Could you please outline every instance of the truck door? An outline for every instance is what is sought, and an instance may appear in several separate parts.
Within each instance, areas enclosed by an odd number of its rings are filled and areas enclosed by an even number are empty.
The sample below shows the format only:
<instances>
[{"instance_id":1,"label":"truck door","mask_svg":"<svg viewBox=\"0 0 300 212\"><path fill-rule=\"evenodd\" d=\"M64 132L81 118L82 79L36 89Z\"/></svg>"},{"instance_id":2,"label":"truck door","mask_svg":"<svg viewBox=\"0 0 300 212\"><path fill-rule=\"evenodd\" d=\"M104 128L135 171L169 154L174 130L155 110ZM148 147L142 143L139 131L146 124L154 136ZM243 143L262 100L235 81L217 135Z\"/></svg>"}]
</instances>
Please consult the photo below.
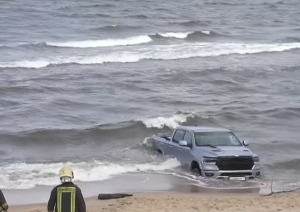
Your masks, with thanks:
<instances>
[{"instance_id":1,"label":"truck door","mask_svg":"<svg viewBox=\"0 0 300 212\"><path fill-rule=\"evenodd\" d=\"M192 159L192 156L191 151L193 143L192 140L193 139L192 134L188 131L186 131L182 140L185 140L187 142L188 146L179 146L178 144L178 151L181 158L182 156L181 162L182 160L182 165L189 167L190 167Z\"/></svg>"},{"instance_id":2,"label":"truck door","mask_svg":"<svg viewBox=\"0 0 300 212\"><path fill-rule=\"evenodd\" d=\"M179 153L179 148L178 150L179 145L180 144L178 144L180 140L184 140L183 139L185 132L184 130L178 129L174 132L173 138L172 136L172 141L171 141L169 146L170 150L170 154L174 156L182 163L181 159L182 159L180 154Z\"/></svg>"}]
</instances>

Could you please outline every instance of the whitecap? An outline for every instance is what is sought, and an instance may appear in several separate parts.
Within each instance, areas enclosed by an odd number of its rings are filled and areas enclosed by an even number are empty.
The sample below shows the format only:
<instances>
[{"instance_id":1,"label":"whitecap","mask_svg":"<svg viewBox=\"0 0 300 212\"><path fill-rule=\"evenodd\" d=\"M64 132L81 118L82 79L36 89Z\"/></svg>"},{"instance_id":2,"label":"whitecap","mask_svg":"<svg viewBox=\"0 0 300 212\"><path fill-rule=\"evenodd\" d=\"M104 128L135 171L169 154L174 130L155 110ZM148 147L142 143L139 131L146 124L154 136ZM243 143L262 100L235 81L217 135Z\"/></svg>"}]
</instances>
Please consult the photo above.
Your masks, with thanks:
<instances>
[{"instance_id":1,"label":"whitecap","mask_svg":"<svg viewBox=\"0 0 300 212\"><path fill-rule=\"evenodd\" d=\"M151 42L152 40L149 36L145 35L140 35L142 36L137 36L125 38L115 39L92 40L77 41L57 42L47 42L45 43L49 46L64 47L81 48L87 48L106 47L118 46L133 45L142 44Z\"/></svg>"}]
</instances>

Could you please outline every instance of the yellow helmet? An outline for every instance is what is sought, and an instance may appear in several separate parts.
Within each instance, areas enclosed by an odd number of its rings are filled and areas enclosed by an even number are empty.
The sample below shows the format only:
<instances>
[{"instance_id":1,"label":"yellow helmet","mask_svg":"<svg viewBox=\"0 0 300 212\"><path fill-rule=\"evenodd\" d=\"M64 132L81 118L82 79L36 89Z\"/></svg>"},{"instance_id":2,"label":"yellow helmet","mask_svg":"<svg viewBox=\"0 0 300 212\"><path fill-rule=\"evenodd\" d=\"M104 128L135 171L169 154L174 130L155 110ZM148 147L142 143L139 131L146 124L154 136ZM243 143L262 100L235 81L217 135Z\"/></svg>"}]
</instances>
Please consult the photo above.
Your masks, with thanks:
<instances>
[{"instance_id":1,"label":"yellow helmet","mask_svg":"<svg viewBox=\"0 0 300 212\"><path fill-rule=\"evenodd\" d=\"M62 167L59 171L59 176L60 178L65 177L70 177L72 180L74 177L74 176L72 168L69 166L66 166Z\"/></svg>"}]
</instances>

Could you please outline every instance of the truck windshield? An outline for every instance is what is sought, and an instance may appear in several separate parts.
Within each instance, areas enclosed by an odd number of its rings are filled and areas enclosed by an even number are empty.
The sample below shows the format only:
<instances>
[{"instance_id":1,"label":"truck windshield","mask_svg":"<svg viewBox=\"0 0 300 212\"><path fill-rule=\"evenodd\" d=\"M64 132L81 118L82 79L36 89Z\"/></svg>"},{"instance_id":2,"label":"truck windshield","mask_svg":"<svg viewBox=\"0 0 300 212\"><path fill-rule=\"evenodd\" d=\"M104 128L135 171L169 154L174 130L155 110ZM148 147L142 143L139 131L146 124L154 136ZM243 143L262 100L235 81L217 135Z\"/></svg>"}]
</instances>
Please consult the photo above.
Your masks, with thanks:
<instances>
[{"instance_id":1,"label":"truck windshield","mask_svg":"<svg viewBox=\"0 0 300 212\"><path fill-rule=\"evenodd\" d=\"M236 136L231 132L195 132L195 142L196 146L242 146L242 144Z\"/></svg>"}]
</instances>

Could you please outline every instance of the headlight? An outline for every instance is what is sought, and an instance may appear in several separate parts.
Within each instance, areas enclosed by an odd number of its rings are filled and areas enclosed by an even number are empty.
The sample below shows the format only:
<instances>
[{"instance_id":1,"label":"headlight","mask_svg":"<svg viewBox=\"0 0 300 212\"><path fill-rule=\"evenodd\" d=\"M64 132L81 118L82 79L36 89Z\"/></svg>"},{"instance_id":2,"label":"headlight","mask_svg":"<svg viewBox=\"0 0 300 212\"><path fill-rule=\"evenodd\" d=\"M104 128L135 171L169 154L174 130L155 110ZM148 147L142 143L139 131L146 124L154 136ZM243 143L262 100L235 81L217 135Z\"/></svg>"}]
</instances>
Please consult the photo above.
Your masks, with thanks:
<instances>
[{"instance_id":1,"label":"headlight","mask_svg":"<svg viewBox=\"0 0 300 212\"><path fill-rule=\"evenodd\" d=\"M211 164L207 163L204 163L202 167L204 169L202 170L209 171L216 171L220 169L214 164L210 163Z\"/></svg>"},{"instance_id":2,"label":"headlight","mask_svg":"<svg viewBox=\"0 0 300 212\"><path fill-rule=\"evenodd\" d=\"M253 158L254 163L255 162L259 162L259 158L260 157L256 156L254 157Z\"/></svg>"},{"instance_id":3,"label":"headlight","mask_svg":"<svg viewBox=\"0 0 300 212\"><path fill-rule=\"evenodd\" d=\"M203 157L203 163L211 163L215 164L217 160L217 158L215 157Z\"/></svg>"}]
</instances>

